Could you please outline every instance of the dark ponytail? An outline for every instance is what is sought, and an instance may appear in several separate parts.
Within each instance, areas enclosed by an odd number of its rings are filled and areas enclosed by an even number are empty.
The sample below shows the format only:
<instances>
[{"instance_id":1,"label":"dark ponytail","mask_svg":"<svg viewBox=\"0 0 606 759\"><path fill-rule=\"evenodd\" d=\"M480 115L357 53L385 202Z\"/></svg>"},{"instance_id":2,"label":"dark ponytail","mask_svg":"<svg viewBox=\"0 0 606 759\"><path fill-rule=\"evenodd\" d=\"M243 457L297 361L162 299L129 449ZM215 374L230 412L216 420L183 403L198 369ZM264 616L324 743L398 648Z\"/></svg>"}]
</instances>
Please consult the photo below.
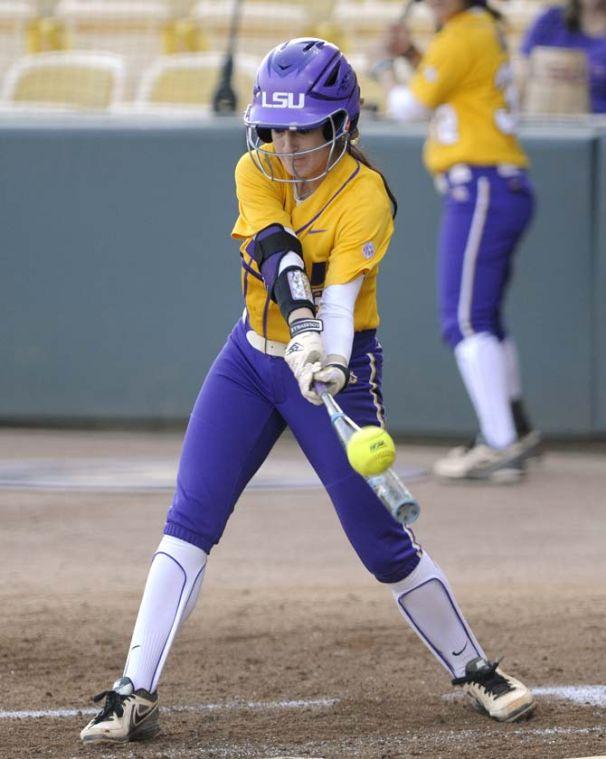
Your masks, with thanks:
<instances>
[{"instance_id":1,"label":"dark ponytail","mask_svg":"<svg viewBox=\"0 0 606 759\"><path fill-rule=\"evenodd\" d=\"M505 24L505 18L503 14L498 10L488 3L487 2L485 6L486 11L490 14L497 23L501 24Z\"/></svg>"},{"instance_id":2,"label":"dark ponytail","mask_svg":"<svg viewBox=\"0 0 606 759\"><path fill-rule=\"evenodd\" d=\"M564 9L564 14L565 24L568 30L572 32L576 32L580 31L581 25L581 8L579 0L568 0Z\"/></svg>"},{"instance_id":3,"label":"dark ponytail","mask_svg":"<svg viewBox=\"0 0 606 759\"><path fill-rule=\"evenodd\" d=\"M502 13L491 5L488 0L467 0L467 8L478 7L484 8L493 18L496 22L504 22L504 17Z\"/></svg>"},{"instance_id":4,"label":"dark ponytail","mask_svg":"<svg viewBox=\"0 0 606 759\"><path fill-rule=\"evenodd\" d=\"M492 18L495 24L497 34L500 46L505 53L508 53L509 47L506 34L507 28L507 22L504 15L490 4L489 0L466 0L466 5L468 10L472 8L483 8Z\"/></svg>"},{"instance_id":5,"label":"dark ponytail","mask_svg":"<svg viewBox=\"0 0 606 759\"><path fill-rule=\"evenodd\" d=\"M395 218L398 210L398 205L397 200L390 187L385 176L373 165L360 148L348 141L347 151L354 159L380 175L382 179L388 196L392 205L392 217ZM356 139L358 135L357 128L354 133L353 138Z\"/></svg>"}]
</instances>

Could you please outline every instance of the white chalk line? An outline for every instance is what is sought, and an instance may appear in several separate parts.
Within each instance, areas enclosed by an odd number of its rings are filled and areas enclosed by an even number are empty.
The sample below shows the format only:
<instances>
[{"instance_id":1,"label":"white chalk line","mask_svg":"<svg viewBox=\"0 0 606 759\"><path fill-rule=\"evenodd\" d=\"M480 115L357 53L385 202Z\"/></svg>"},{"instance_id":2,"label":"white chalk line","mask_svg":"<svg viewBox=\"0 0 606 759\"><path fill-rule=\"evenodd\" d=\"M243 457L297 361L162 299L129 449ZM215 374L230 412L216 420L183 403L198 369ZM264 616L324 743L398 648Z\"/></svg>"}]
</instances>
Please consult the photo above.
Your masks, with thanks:
<instances>
[{"instance_id":1,"label":"white chalk line","mask_svg":"<svg viewBox=\"0 0 606 759\"><path fill-rule=\"evenodd\" d=\"M578 704L582 704L606 708L606 686L602 685L577 685L575 686L550 686L533 688L532 691L536 696L551 697L563 700L568 700Z\"/></svg>"},{"instance_id":2,"label":"white chalk line","mask_svg":"<svg viewBox=\"0 0 606 759\"><path fill-rule=\"evenodd\" d=\"M189 712L200 713L216 711L252 710L300 709L311 708L326 708L334 706L341 699L333 698L316 699L271 701L238 701L218 703L186 705L178 705L161 707L162 712ZM101 708L86 708L82 709L29 710L19 711L0 711L0 719L69 718L96 714Z\"/></svg>"},{"instance_id":3,"label":"white chalk line","mask_svg":"<svg viewBox=\"0 0 606 759\"><path fill-rule=\"evenodd\" d=\"M504 725L502 730L489 729L474 729L429 731L425 728L416 732L407 731L405 735L393 736L394 743L414 744L418 746L420 740L426 740L436 744L445 745L455 742L470 742L477 739L519 736L525 739L530 737L543 738L551 738L559 736L604 734L603 726L577 727L559 727L541 728L528 726L515 728Z\"/></svg>"},{"instance_id":4,"label":"white chalk line","mask_svg":"<svg viewBox=\"0 0 606 759\"><path fill-rule=\"evenodd\" d=\"M530 727L507 730L507 736L515 735L526 736L535 736L544 737L566 735L585 735L604 732L604 728L599 726L583 727L569 727L535 728ZM439 736L446 736L458 740L465 740L478 737L499 736L503 735L503 731L491 730L464 730L460 731L455 731L441 732Z\"/></svg>"},{"instance_id":5,"label":"white chalk line","mask_svg":"<svg viewBox=\"0 0 606 759\"><path fill-rule=\"evenodd\" d=\"M115 492L172 492L175 487L177 468L177 459L108 459L104 458L86 459L28 459L22 460L0 459L0 488L34 491ZM299 464L286 462L284 467L268 466L257 473L246 487L250 490L270 491L275 490L314 490L322 487L320 480L311 469L306 466L302 472ZM417 467L399 467L398 472L403 479L410 481L419 479L427 475L427 471Z\"/></svg>"},{"instance_id":6,"label":"white chalk line","mask_svg":"<svg viewBox=\"0 0 606 759\"><path fill-rule=\"evenodd\" d=\"M567 700L580 705L594 706L606 708L606 686L602 685L572 685L568 686L550 686L532 687L531 690L535 697L548 699L553 698L561 700ZM443 695L442 698L447 701L457 701L466 699L465 694L460 691L455 691Z\"/></svg>"},{"instance_id":7,"label":"white chalk line","mask_svg":"<svg viewBox=\"0 0 606 759\"><path fill-rule=\"evenodd\" d=\"M241 701L161 707L164 712L192 712L196 713L250 709L254 710L327 708L335 705L341 699L333 698L273 701ZM546 686L533 688L533 693L540 698L554 698L570 701L577 704L606 708L606 686L598 685L575 685L573 686ZM90 708L78 709L33 710L13 711L0 711L0 719L70 718L78 716L95 714L100 709ZM458 700L464 698L464 694L456 692L443 695L444 700Z\"/></svg>"}]
</instances>

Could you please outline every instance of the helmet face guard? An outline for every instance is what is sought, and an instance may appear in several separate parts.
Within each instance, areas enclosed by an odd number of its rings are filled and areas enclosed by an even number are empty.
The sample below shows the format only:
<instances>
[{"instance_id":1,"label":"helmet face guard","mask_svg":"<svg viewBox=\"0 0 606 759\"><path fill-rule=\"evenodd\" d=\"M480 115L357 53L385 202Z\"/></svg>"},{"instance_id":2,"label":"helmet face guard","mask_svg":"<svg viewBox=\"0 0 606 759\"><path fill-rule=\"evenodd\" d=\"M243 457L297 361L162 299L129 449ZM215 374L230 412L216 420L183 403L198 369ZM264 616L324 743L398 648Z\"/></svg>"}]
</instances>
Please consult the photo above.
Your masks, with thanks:
<instances>
[{"instance_id":1,"label":"helmet face guard","mask_svg":"<svg viewBox=\"0 0 606 759\"><path fill-rule=\"evenodd\" d=\"M336 165L346 152L350 137L357 124L360 110L360 91L354 71L337 47L323 40L312 38L298 38L282 44L270 51L259 67L252 100L244 117L248 150L255 164L264 175L274 181L295 183L320 180ZM313 148L290 153L280 153L268 145L272 140L272 129L297 131L314 129L323 127L325 142ZM315 177L301 177L294 173L291 178L281 178L275 170L276 161L289 160L294 170L296 159L329 148L325 169Z\"/></svg>"},{"instance_id":2,"label":"helmet face guard","mask_svg":"<svg viewBox=\"0 0 606 759\"><path fill-rule=\"evenodd\" d=\"M323 178L341 159L346 152L350 137L349 121L346 114L341 111L327 119L322 125L325 142L315 147L291 152L282 152L275 150L273 146L269 147L271 140L271 129L263 128L247 125L246 130L247 147L253 161L257 167L265 176L273 181L284 183L312 182ZM297 174L295 161L328 148L328 155L324 170L312 177L304 177ZM283 165L282 160L288 160L292 166L292 172L291 177L285 177L277 176L275 169L277 162Z\"/></svg>"}]
</instances>

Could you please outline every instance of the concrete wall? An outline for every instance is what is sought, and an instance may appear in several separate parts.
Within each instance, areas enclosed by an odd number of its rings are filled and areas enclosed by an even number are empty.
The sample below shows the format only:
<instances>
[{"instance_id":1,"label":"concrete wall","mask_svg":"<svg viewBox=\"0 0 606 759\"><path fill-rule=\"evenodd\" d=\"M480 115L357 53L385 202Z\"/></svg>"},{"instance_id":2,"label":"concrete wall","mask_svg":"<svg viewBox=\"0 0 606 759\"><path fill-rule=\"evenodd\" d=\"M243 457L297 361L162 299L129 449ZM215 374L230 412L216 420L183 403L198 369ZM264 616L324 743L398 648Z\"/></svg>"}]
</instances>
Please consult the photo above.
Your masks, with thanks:
<instances>
[{"instance_id":1,"label":"concrete wall","mask_svg":"<svg viewBox=\"0 0 606 759\"><path fill-rule=\"evenodd\" d=\"M594 384L593 390L596 410L594 424L594 429L602 431L606 430L606 133L600 139L596 147L596 192L594 212L595 222L595 248L596 252L594 270L594 292L593 309L594 339L595 343L593 376Z\"/></svg>"},{"instance_id":2,"label":"concrete wall","mask_svg":"<svg viewBox=\"0 0 606 759\"><path fill-rule=\"evenodd\" d=\"M244 148L240 126L229 120L201 128L0 128L0 238L3 264L0 285L0 421L185 419L204 374L241 310L238 249L228 236L237 211L233 191L233 165ZM519 343L529 404L538 425L548 433L561 435L606 432L606 338L604 329L606 280L605 188L606 148L589 129L526 133L523 140L531 156L540 207L533 228L521 247L507 314ZM385 389L391 429L400 434L463 434L474 429L474 418L448 350L440 344L435 301L435 247L440 201L420 161L422 133L373 124L365 130L364 147L386 173L401 203L396 235L381 278L382 341L386 349Z\"/></svg>"},{"instance_id":3,"label":"concrete wall","mask_svg":"<svg viewBox=\"0 0 606 759\"><path fill-rule=\"evenodd\" d=\"M507 321L518 340L529 407L543 431L560 434L588 432L593 428L592 389L593 373L592 316L593 270L593 170L595 141L592 135L581 131L571 135L527 134L524 142L532 161L534 182L539 200L534 224L520 248L506 313ZM381 333L387 356L385 389L389 402L390 423L395 429L418 433L471 430L475 420L449 350L440 344L435 292L435 248L440 202L421 164L418 137L386 133L367 139L369 150L379 165L388 167L387 174L402 204L390 257L384 265L381 292L383 322Z\"/></svg>"},{"instance_id":4,"label":"concrete wall","mask_svg":"<svg viewBox=\"0 0 606 759\"><path fill-rule=\"evenodd\" d=\"M54 417L175 418L187 416L196 390L240 309L238 253L228 234L237 210L232 188L232 164L244 147L241 132L216 127L203 130L152 130L100 131L92 130L1 132L0 157L3 274L1 284L2 371L0 375L0 417L13 419Z\"/></svg>"}]
</instances>

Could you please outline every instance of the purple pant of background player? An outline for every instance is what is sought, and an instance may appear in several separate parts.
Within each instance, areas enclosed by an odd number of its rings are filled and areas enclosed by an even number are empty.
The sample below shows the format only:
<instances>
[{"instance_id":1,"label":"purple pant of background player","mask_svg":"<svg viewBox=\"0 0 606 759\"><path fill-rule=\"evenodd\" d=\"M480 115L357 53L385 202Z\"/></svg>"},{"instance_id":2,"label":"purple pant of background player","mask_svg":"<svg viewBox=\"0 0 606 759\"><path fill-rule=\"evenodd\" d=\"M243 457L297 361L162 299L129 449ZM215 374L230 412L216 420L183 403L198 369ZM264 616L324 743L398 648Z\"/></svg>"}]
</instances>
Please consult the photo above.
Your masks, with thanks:
<instances>
[{"instance_id":1,"label":"purple pant of background player","mask_svg":"<svg viewBox=\"0 0 606 759\"><path fill-rule=\"evenodd\" d=\"M476 333L487 332L501 339L505 336L501 315L502 302L511 271L512 257L517 244L531 219L534 206L534 194L528 175L524 170L511 167L480 167L460 166L452 169L444 178L447 184L438 248L438 287L442 333L445 341L454 348L462 339Z\"/></svg>"},{"instance_id":2,"label":"purple pant of background player","mask_svg":"<svg viewBox=\"0 0 606 759\"><path fill-rule=\"evenodd\" d=\"M175 497L167 517L165 533L192 543L208 553L219 540L241 492L265 459L285 428L289 427L329 494L348 538L367 569L381 582L397 582L409 574L419 562L419 548L412 535L392 518L362 478L352 470L332 428L324 408L310 405L302 396L294 376L283 358L266 355L250 345L246 337L247 326L239 321L207 375L191 415L181 456ZM381 388L382 351L373 329L355 334L350 365L352 380L346 390L339 395L339 401L346 413L360 425L379 425L383 414Z\"/></svg>"}]
</instances>

